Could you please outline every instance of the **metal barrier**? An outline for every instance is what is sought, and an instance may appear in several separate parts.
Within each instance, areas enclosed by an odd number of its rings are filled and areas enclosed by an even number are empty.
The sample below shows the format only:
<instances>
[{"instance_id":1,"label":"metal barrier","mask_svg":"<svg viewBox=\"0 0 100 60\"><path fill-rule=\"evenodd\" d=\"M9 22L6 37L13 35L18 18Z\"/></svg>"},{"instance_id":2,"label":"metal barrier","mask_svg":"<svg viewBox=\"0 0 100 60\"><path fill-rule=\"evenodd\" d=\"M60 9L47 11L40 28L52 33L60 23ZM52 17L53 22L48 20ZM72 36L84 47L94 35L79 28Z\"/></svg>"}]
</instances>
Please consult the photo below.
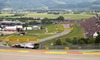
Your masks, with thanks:
<instances>
[{"instance_id":1,"label":"metal barrier","mask_svg":"<svg viewBox=\"0 0 100 60\"><path fill-rule=\"evenodd\" d=\"M53 45L48 46L44 45L40 45L40 49L63 49L67 50L72 49L100 49L100 45L90 45L86 44L88 45L57 45L51 46Z\"/></svg>"}]
</instances>

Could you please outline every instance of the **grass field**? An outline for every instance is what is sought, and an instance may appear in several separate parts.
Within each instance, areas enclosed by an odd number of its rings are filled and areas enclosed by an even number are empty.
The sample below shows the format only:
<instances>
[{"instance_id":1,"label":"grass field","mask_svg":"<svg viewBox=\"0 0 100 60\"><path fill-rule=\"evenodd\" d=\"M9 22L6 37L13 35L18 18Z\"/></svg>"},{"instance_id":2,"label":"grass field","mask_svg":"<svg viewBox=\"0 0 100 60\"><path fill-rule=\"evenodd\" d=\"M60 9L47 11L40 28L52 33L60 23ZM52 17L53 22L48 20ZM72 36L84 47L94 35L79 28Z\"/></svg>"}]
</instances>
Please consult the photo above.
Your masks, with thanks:
<instances>
[{"instance_id":1,"label":"grass field","mask_svg":"<svg viewBox=\"0 0 100 60\"><path fill-rule=\"evenodd\" d=\"M56 31L56 28L65 28L60 24L52 25L54 24L50 25L43 26L43 28L48 28L48 33L52 33ZM41 34L42 32L42 34L45 33L45 29L41 29L43 30L26 30L25 32L32 34L36 34L37 33ZM63 32L63 30L58 31L61 32Z\"/></svg>"},{"instance_id":2,"label":"grass field","mask_svg":"<svg viewBox=\"0 0 100 60\"><path fill-rule=\"evenodd\" d=\"M7 36L0 36L0 41L4 40Z\"/></svg>"},{"instance_id":3,"label":"grass field","mask_svg":"<svg viewBox=\"0 0 100 60\"><path fill-rule=\"evenodd\" d=\"M26 32L26 35L21 36L21 35L12 35L12 36L10 36L9 38L6 39L7 42L11 43L11 44L17 43L17 42L29 42L29 40L26 39L31 39L31 41L33 41L33 42L39 42L41 38L41 39L44 38L55 35L55 34L48 34L54 32L56 29L57 26L58 28L63 28L63 26L60 24L55 25L56 27L54 27L54 25L47 25L47 26L44 26L45 28L48 28L49 31L48 33L45 33L45 29L42 30L27 30L27 31L25 31ZM7 36L2 36L2 37L0 37L1 42L2 40L4 40ZM63 31L60 31L59 33ZM10 40L9 39L10 39ZM18 40L19 39L19 40ZM32 40L33 39L33 40ZM8 41L9 40L9 41Z\"/></svg>"},{"instance_id":4,"label":"grass field","mask_svg":"<svg viewBox=\"0 0 100 60\"><path fill-rule=\"evenodd\" d=\"M58 30L55 29L58 28L65 28L60 24L52 25L54 24L45 26L43 27L48 28L48 33L52 33ZM65 30L59 30L59 32L63 32Z\"/></svg>"},{"instance_id":5,"label":"grass field","mask_svg":"<svg viewBox=\"0 0 100 60\"><path fill-rule=\"evenodd\" d=\"M70 33L64 36L60 37L59 37L62 42L64 42L66 38L75 39L73 38L78 37L79 38L84 37L84 32L83 28L80 27L80 23L75 24L72 28L74 29L70 32ZM46 43L46 45L53 43L55 43L53 42L59 38L55 39L54 39Z\"/></svg>"},{"instance_id":6,"label":"grass field","mask_svg":"<svg viewBox=\"0 0 100 60\"><path fill-rule=\"evenodd\" d=\"M56 14L58 15L52 14L40 13L36 13L38 14L28 14L22 17L33 17L46 18L44 17L51 18L56 18L60 16L62 16L66 19L78 19L89 18L95 15L85 14Z\"/></svg>"},{"instance_id":7,"label":"grass field","mask_svg":"<svg viewBox=\"0 0 100 60\"><path fill-rule=\"evenodd\" d=\"M45 30L26 30L25 32L29 34L37 34L40 33L38 34L45 33Z\"/></svg>"},{"instance_id":8,"label":"grass field","mask_svg":"<svg viewBox=\"0 0 100 60\"><path fill-rule=\"evenodd\" d=\"M15 14L0 14L0 17L6 17L13 16Z\"/></svg>"},{"instance_id":9,"label":"grass field","mask_svg":"<svg viewBox=\"0 0 100 60\"><path fill-rule=\"evenodd\" d=\"M74 39L72 38L79 37L84 37L84 32L83 28L81 28L79 23L77 23L77 24L73 26L73 30L68 34L67 35L62 37L62 39L69 38Z\"/></svg>"},{"instance_id":10,"label":"grass field","mask_svg":"<svg viewBox=\"0 0 100 60\"><path fill-rule=\"evenodd\" d=\"M60 16L63 16L65 19L76 19L76 20L83 19L83 18L89 18L96 15L92 15L92 14L46 14L46 13L30 13L30 14L25 14L24 16L21 17L34 17L34 18L44 18L47 17L47 18L56 18ZM5 17L5 18L18 18L18 16L13 16L14 14L0 14L0 17ZM6 17L9 16L9 17ZM10 16L11 16L11 17ZM12 17L13 16L13 17Z\"/></svg>"},{"instance_id":11,"label":"grass field","mask_svg":"<svg viewBox=\"0 0 100 60\"><path fill-rule=\"evenodd\" d=\"M37 43L41 40L40 39L34 36L23 35L23 36L16 35L12 35L12 36L6 39L6 43L9 43L10 45L18 43L20 43L31 42L35 42Z\"/></svg>"},{"instance_id":12,"label":"grass field","mask_svg":"<svg viewBox=\"0 0 100 60\"><path fill-rule=\"evenodd\" d=\"M55 14L57 15L53 14L39 13L35 13L37 14L33 13L31 14L27 14L22 17L33 17L37 18L35 17L43 18L47 17L48 18L56 18L60 16L62 16L66 19L72 19L79 20L85 18L89 18L95 15L85 14ZM43 30L36 30L28 31L30 30L26 31L28 35L29 34L40 34L37 36L31 35L17 36L16 35L9 37L12 38L18 38L16 39L21 38L23 39L28 38L36 38L40 39L55 35L56 34L43 34L45 33L45 29ZM80 25L78 22L77 24L73 26L73 30L68 34L64 36L63 36L59 39L64 40L67 38L69 38L73 39L75 37L84 37L83 32L84 34L84 31L81 27L80 29ZM64 27L60 24L56 24L58 25L47 25L43 27L48 28L48 32L46 33L54 33L56 30L56 28L62 28ZM12 17L14 14L0 14L0 17L11 18L16 18L16 16ZM2 36L1 38L0 36L0 41L1 41L7 37L8 36ZM23 40L20 42L24 42L27 40ZM58 31L60 32L64 31L62 30Z\"/></svg>"}]
</instances>

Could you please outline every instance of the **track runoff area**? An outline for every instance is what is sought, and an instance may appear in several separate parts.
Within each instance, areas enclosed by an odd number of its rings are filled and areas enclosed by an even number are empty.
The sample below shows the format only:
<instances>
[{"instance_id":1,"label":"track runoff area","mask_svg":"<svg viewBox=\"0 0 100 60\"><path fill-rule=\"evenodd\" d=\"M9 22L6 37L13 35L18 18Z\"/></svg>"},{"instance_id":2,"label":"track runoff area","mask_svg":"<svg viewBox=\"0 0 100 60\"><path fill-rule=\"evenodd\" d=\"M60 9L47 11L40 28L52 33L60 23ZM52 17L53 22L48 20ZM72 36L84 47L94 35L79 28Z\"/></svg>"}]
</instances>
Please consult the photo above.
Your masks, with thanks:
<instances>
[{"instance_id":1,"label":"track runoff area","mask_svg":"<svg viewBox=\"0 0 100 60\"><path fill-rule=\"evenodd\" d=\"M0 52L6 52L17 53L15 52L22 53L28 53L41 54L59 54L57 55L65 54L63 55L70 54L78 54L91 55L100 55L100 50L47 50L49 49L41 50L37 50L33 49L35 50L29 49L18 49L14 48L16 49L12 49L8 48L10 49L0 49Z\"/></svg>"}]
</instances>

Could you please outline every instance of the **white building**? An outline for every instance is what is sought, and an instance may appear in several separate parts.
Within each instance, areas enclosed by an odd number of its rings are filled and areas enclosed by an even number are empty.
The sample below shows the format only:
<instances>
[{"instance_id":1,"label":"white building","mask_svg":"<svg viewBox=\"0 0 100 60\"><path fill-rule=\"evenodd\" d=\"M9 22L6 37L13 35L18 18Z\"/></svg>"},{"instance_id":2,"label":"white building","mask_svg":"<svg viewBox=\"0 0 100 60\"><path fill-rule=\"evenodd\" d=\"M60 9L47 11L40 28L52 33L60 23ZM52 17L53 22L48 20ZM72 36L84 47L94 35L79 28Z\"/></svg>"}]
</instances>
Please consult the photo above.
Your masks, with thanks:
<instances>
[{"instance_id":1,"label":"white building","mask_svg":"<svg viewBox=\"0 0 100 60\"><path fill-rule=\"evenodd\" d=\"M40 26L36 26L36 25L32 27L34 31L35 30L40 30L41 27Z\"/></svg>"},{"instance_id":2,"label":"white building","mask_svg":"<svg viewBox=\"0 0 100 60\"><path fill-rule=\"evenodd\" d=\"M24 27L20 26L7 26L3 29L5 30L9 30L16 31L17 28L21 28L22 29Z\"/></svg>"},{"instance_id":3,"label":"white building","mask_svg":"<svg viewBox=\"0 0 100 60\"><path fill-rule=\"evenodd\" d=\"M24 27L23 31L24 30L32 30L32 27Z\"/></svg>"},{"instance_id":4,"label":"white building","mask_svg":"<svg viewBox=\"0 0 100 60\"><path fill-rule=\"evenodd\" d=\"M10 31L14 31L18 28L23 28L22 23L21 22L11 21L2 21L1 20L0 25L3 29L2 30L9 31L12 30Z\"/></svg>"},{"instance_id":5,"label":"white building","mask_svg":"<svg viewBox=\"0 0 100 60\"><path fill-rule=\"evenodd\" d=\"M37 25L30 27L24 27L23 31L24 30L40 30L40 26L35 26Z\"/></svg>"}]
</instances>

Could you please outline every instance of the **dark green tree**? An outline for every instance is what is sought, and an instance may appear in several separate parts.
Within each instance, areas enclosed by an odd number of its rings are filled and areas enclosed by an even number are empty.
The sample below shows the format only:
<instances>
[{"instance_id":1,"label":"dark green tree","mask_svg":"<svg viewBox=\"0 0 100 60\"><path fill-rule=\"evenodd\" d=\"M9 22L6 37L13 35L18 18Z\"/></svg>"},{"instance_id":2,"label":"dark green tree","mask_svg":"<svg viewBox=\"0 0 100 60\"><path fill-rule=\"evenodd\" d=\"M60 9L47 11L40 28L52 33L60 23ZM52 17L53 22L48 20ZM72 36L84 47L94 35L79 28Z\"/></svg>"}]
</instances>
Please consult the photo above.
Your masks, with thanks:
<instances>
[{"instance_id":1,"label":"dark green tree","mask_svg":"<svg viewBox=\"0 0 100 60\"><path fill-rule=\"evenodd\" d=\"M95 44L100 44L100 34L96 37L95 42Z\"/></svg>"},{"instance_id":2,"label":"dark green tree","mask_svg":"<svg viewBox=\"0 0 100 60\"><path fill-rule=\"evenodd\" d=\"M59 16L57 19L57 20L62 21L64 21L64 17L63 16Z\"/></svg>"},{"instance_id":3,"label":"dark green tree","mask_svg":"<svg viewBox=\"0 0 100 60\"><path fill-rule=\"evenodd\" d=\"M50 19L46 18L45 18L41 20L41 23L44 24L51 24L52 22Z\"/></svg>"},{"instance_id":4,"label":"dark green tree","mask_svg":"<svg viewBox=\"0 0 100 60\"><path fill-rule=\"evenodd\" d=\"M96 18L97 16L98 20L100 20L100 16L96 13Z\"/></svg>"},{"instance_id":5,"label":"dark green tree","mask_svg":"<svg viewBox=\"0 0 100 60\"><path fill-rule=\"evenodd\" d=\"M28 27L28 23L26 23L22 25L24 27L22 28L27 27Z\"/></svg>"},{"instance_id":6,"label":"dark green tree","mask_svg":"<svg viewBox=\"0 0 100 60\"><path fill-rule=\"evenodd\" d=\"M39 23L37 21L33 21L28 23L30 24L28 25L35 25Z\"/></svg>"},{"instance_id":7,"label":"dark green tree","mask_svg":"<svg viewBox=\"0 0 100 60\"><path fill-rule=\"evenodd\" d=\"M70 44L74 43L73 42L73 40L69 38L66 38L65 41L66 42Z\"/></svg>"},{"instance_id":8,"label":"dark green tree","mask_svg":"<svg viewBox=\"0 0 100 60\"><path fill-rule=\"evenodd\" d=\"M82 45L86 43L82 40L80 40L79 43L80 44Z\"/></svg>"},{"instance_id":9,"label":"dark green tree","mask_svg":"<svg viewBox=\"0 0 100 60\"><path fill-rule=\"evenodd\" d=\"M79 38L79 41L82 41L80 40L84 41L85 44L88 44L88 40L90 39L86 38Z\"/></svg>"},{"instance_id":10,"label":"dark green tree","mask_svg":"<svg viewBox=\"0 0 100 60\"><path fill-rule=\"evenodd\" d=\"M78 38L75 37L72 41L74 45L78 45L79 41Z\"/></svg>"},{"instance_id":11,"label":"dark green tree","mask_svg":"<svg viewBox=\"0 0 100 60\"><path fill-rule=\"evenodd\" d=\"M58 39L55 41L55 45L62 45L62 43L60 39Z\"/></svg>"},{"instance_id":12,"label":"dark green tree","mask_svg":"<svg viewBox=\"0 0 100 60\"><path fill-rule=\"evenodd\" d=\"M90 39L86 41L88 41L88 44L94 44L95 43L95 39L93 38L88 38Z\"/></svg>"}]
</instances>

